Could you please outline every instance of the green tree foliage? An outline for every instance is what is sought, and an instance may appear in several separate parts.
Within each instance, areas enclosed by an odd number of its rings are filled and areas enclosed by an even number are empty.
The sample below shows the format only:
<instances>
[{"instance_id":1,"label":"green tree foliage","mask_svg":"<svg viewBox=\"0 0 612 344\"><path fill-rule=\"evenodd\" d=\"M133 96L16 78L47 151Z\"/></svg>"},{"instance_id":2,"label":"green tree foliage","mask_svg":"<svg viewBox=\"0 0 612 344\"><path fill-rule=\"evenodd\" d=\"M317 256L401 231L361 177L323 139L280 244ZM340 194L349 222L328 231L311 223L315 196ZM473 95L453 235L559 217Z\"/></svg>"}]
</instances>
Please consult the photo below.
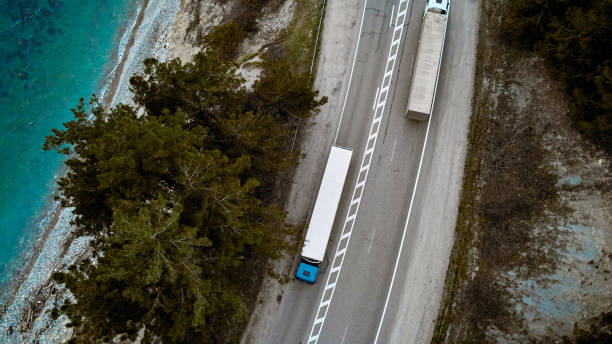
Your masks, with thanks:
<instances>
[{"instance_id":1,"label":"green tree foliage","mask_svg":"<svg viewBox=\"0 0 612 344\"><path fill-rule=\"evenodd\" d=\"M163 64L153 59L146 60L144 74L135 76L130 79L135 102L146 109L148 114L164 118L171 117L179 108L187 117L187 126L202 126L209 130L208 146L218 148L232 158L245 154L250 155L254 161L252 172L261 179L272 170L284 170L297 160L297 155L287 153L287 140L293 133L286 125L288 119L281 115L293 111L305 117L325 102L327 98L317 99L318 92L312 91L304 76L294 74L289 66L280 61L276 64L269 63L265 66L262 79L256 82L255 93L248 94L242 86L243 80L236 75L231 63L220 58L214 51L208 54L200 53L194 57L194 62L182 65L177 59ZM268 87L274 93L272 97L266 98L260 94L258 85L273 84L271 78L284 79L274 87ZM267 71L277 65L284 66L285 72Z\"/></svg>"},{"instance_id":2,"label":"green tree foliage","mask_svg":"<svg viewBox=\"0 0 612 344\"><path fill-rule=\"evenodd\" d=\"M502 23L504 34L515 44L535 51L549 61L553 73L565 84L570 100L570 114L582 131L602 144L608 151L612 151L612 45L609 40L612 35L612 0L509 0L506 14Z\"/></svg>"},{"instance_id":3,"label":"green tree foliage","mask_svg":"<svg viewBox=\"0 0 612 344\"><path fill-rule=\"evenodd\" d=\"M246 97L246 92L242 86L243 81L236 73L230 62L225 61L215 53L198 53L192 63L182 64L178 58L162 64L154 58L144 60L145 69L143 75L134 75L130 80L131 90L134 94L133 99L136 104L144 107L149 116L172 116L180 108L188 117L188 125L195 126L200 125L206 127L213 125L218 116L236 111L240 111Z\"/></svg>"},{"instance_id":4,"label":"green tree foliage","mask_svg":"<svg viewBox=\"0 0 612 344\"><path fill-rule=\"evenodd\" d=\"M236 22L232 21L216 27L212 29L210 33L206 37L204 41L209 48L215 50L220 57L226 60L234 60L237 56L240 45L244 38L246 38L246 33Z\"/></svg>"},{"instance_id":5,"label":"green tree foliage","mask_svg":"<svg viewBox=\"0 0 612 344\"><path fill-rule=\"evenodd\" d=\"M273 107L264 101L257 110L247 106L247 99L256 96L246 92L234 70L214 51L196 55L193 63L182 64L177 60L161 63L152 59L146 60L144 74L131 78L134 102L145 111L139 116L135 107L122 105L106 110L93 98L89 113L82 102L73 111L76 118L47 138L43 149L54 149L67 156L68 174L59 180L62 204L73 207L78 234L92 236L95 249L92 257L54 276L70 289L76 301L63 306L62 312L69 317L77 335L72 341L76 343L108 342L119 334L134 339L140 329L145 329L144 343L157 337L168 343L228 343L238 341L241 326L248 318L247 300L255 282L265 273L272 274L271 260L296 251L292 238L299 229L286 223L284 211L266 201L260 190L274 173L287 169L297 160L286 148L292 133ZM314 110L322 101L304 96L296 105L306 113Z\"/></svg>"},{"instance_id":6,"label":"green tree foliage","mask_svg":"<svg viewBox=\"0 0 612 344\"><path fill-rule=\"evenodd\" d=\"M54 135L48 137L43 149L57 149L71 158L66 161L69 171L59 182L63 205L74 207L77 227L86 235L106 235L112 222L112 209L119 200L140 201L155 198L163 192L181 188L176 179L178 159L189 152L196 150L197 144L201 145L207 131L200 126L191 132L181 129L186 117L179 113L172 117L172 121L167 123L155 117L147 117L138 118L134 109L125 105L121 105L109 112L104 111L94 98L93 102L93 120L88 120L89 115L84 109L83 100L74 111L75 120L65 123L66 130L61 131L53 129Z\"/></svg>"},{"instance_id":7,"label":"green tree foliage","mask_svg":"<svg viewBox=\"0 0 612 344\"><path fill-rule=\"evenodd\" d=\"M263 71L262 76L255 83L253 87L256 97L252 97L250 105L258 109L262 109L269 113L273 113L285 117L289 116L296 117L305 117L310 113L310 109L316 108L323 104L328 100L325 96L317 101L318 91L311 90L308 74L298 72L285 60L266 60L262 63Z\"/></svg>"}]
</instances>

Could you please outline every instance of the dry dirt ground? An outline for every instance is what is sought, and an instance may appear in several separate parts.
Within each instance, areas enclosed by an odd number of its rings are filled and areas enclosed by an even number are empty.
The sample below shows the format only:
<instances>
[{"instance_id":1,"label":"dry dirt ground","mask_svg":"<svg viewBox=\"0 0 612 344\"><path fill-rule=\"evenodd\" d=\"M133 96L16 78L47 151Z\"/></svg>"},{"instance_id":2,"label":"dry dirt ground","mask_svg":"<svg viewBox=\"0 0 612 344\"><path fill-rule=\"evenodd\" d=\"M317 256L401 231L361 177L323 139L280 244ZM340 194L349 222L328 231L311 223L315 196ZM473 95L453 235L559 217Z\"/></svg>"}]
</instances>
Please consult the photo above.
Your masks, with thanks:
<instances>
[{"instance_id":1,"label":"dry dirt ground","mask_svg":"<svg viewBox=\"0 0 612 344\"><path fill-rule=\"evenodd\" d=\"M447 277L444 296L433 341L451 343L473 340L477 342L523 342L534 341L553 342L571 334L575 323L583 325L596 316L612 309L612 216L612 178L610 157L586 140L572 127L564 92L542 60L530 54L510 48L498 34L501 1L485 3L483 8L473 114L470 129L470 140L456 240ZM491 210L485 202L487 188L500 180L517 184L532 180L545 180L542 176L549 176L553 181L549 191L541 185L528 185L527 191L546 192L534 195L531 203L542 207L541 211L526 211L527 216L516 218L505 230L509 236L500 235L494 238L502 242L491 243L492 236L486 234L486 212ZM482 259L487 249L493 247L516 254L505 262L497 264ZM541 152L540 159L525 161L527 168L507 171L511 176L504 174L504 167L534 152ZM512 184L506 190L511 196L499 194L499 198L521 200L522 186ZM523 234L526 238L521 241L509 237Z\"/></svg>"},{"instance_id":2,"label":"dry dirt ground","mask_svg":"<svg viewBox=\"0 0 612 344\"><path fill-rule=\"evenodd\" d=\"M171 31L161 39L170 52L170 56L179 58L182 62L190 61L195 54L202 48L201 38L207 34L212 28L221 24L232 17L236 7L240 5L240 0L232 0L224 1L211 0L207 1L183 1L179 9ZM263 9L261 15L257 21L257 32L247 37L242 43L239 54L241 58L247 56L248 62L242 63L238 70L246 80L246 86L250 87L257 78L261 70L256 63L261 59L256 55L261 52L264 45L274 42L286 31L292 19L296 6L296 2L292 0L271 0Z\"/></svg>"}]
</instances>

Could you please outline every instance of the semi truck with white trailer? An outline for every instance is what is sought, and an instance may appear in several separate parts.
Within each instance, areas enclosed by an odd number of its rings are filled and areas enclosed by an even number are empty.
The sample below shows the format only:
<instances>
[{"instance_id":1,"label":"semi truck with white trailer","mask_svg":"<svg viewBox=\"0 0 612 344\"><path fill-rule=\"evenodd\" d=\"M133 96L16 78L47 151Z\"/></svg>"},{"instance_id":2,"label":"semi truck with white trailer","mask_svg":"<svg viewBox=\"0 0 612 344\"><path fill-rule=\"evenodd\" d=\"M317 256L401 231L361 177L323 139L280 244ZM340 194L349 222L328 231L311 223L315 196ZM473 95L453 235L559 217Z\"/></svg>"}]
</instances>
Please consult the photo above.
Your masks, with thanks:
<instances>
[{"instance_id":1,"label":"semi truck with white trailer","mask_svg":"<svg viewBox=\"0 0 612 344\"><path fill-rule=\"evenodd\" d=\"M429 120L435 99L440 67L444 45L450 0L427 0L423 20L417 53L414 65L413 73L406 113L406 118L422 121Z\"/></svg>"},{"instance_id":2,"label":"semi truck with white trailer","mask_svg":"<svg viewBox=\"0 0 612 344\"><path fill-rule=\"evenodd\" d=\"M315 283L317 275L319 271L319 265L324 259L325 253L329 240L341 195L348 171L352 154L352 150L345 148L336 146L332 146L327 162L322 180L312 214L301 253L301 260L296 273L296 278L311 284Z\"/></svg>"}]
</instances>

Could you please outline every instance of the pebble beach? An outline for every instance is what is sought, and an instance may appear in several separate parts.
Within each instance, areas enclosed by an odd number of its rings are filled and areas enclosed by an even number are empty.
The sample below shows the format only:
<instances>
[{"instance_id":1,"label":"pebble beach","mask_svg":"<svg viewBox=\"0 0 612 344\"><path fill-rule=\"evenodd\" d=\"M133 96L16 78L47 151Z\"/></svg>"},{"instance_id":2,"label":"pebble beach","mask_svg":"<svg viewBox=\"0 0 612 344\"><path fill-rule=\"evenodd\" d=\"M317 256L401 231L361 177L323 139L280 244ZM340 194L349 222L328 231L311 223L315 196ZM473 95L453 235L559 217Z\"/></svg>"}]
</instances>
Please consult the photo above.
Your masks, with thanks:
<instances>
[{"instance_id":1,"label":"pebble beach","mask_svg":"<svg viewBox=\"0 0 612 344\"><path fill-rule=\"evenodd\" d=\"M39 187L37 198L43 200L34 205L32 213L20 214L27 223L11 227L3 226L2 230L7 231L14 227L14 232L20 231L13 237L3 232L3 247L16 247L14 255L6 259L5 267L2 271L3 284L0 308L0 343L40 342L45 343L62 343L71 336L70 330L64 326L68 322L64 316L52 321L50 311L71 295L51 280L52 273L65 268L78 259L89 254L87 238L74 239L71 235L72 209L59 207L59 202L53 200L52 196L56 191L55 182L65 171L56 152L39 153L51 157L51 172L40 178L45 187ZM71 119L70 108L74 106L79 97L85 98L94 93L109 107L119 103L130 103L129 78L141 70L142 62L146 57L155 57L163 61L170 56L169 52L173 45L171 37L172 27L180 5L180 0L137 0L128 5L124 4L113 9L112 14L115 18L114 27L107 28L105 35L108 53L94 61L96 74L90 77L89 83L80 86L59 103L65 113L46 126L60 129L61 123ZM62 15L62 11L72 10L69 3L57 1L57 13L51 12L47 15ZM28 11L34 13L39 7L34 6L34 10L19 10L13 19L17 21L27 19ZM49 128L43 128L42 135L33 141L39 151L45 136L51 133ZM90 20L98 20L104 22L105 18L95 18L99 13L92 11ZM13 82L3 94L9 95L17 85ZM9 196L7 190L3 190L5 199ZM52 40L60 37L47 37ZM114 38L108 40L110 33Z\"/></svg>"}]
</instances>

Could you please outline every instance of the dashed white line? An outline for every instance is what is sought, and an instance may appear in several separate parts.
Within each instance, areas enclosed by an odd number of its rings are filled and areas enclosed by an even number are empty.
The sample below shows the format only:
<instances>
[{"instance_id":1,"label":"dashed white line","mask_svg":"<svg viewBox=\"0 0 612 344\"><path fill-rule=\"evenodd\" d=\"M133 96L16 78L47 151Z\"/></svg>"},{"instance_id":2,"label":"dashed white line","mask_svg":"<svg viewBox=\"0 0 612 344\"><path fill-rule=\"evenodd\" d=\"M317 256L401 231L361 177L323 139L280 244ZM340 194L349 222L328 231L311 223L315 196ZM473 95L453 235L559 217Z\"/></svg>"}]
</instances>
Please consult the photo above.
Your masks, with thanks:
<instances>
[{"instance_id":1,"label":"dashed white line","mask_svg":"<svg viewBox=\"0 0 612 344\"><path fill-rule=\"evenodd\" d=\"M374 101L373 108L371 109L375 110L377 103L380 89L378 86L376 93Z\"/></svg>"},{"instance_id":2,"label":"dashed white line","mask_svg":"<svg viewBox=\"0 0 612 344\"><path fill-rule=\"evenodd\" d=\"M340 344L344 344L344 342L346 338L348 332L349 326L346 326L343 337L342 336L342 340Z\"/></svg>"},{"instance_id":3,"label":"dashed white line","mask_svg":"<svg viewBox=\"0 0 612 344\"><path fill-rule=\"evenodd\" d=\"M394 6L393 4L392 11L390 18L389 26L391 27L392 25L394 10Z\"/></svg>"},{"instance_id":4,"label":"dashed white line","mask_svg":"<svg viewBox=\"0 0 612 344\"><path fill-rule=\"evenodd\" d=\"M397 139L395 139L394 142L394 144L391 155L390 160L392 163L394 156L397 144Z\"/></svg>"},{"instance_id":5,"label":"dashed white line","mask_svg":"<svg viewBox=\"0 0 612 344\"><path fill-rule=\"evenodd\" d=\"M369 254L372 247L373 241L374 243L374 238L376 231L376 227L373 227L372 235L370 239L370 241L367 252Z\"/></svg>"},{"instance_id":6,"label":"dashed white line","mask_svg":"<svg viewBox=\"0 0 612 344\"><path fill-rule=\"evenodd\" d=\"M385 108L397 55L406 17L408 0L399 0L398 10L392 35L392 39L385 68L386 72L382 79L377 104L374 110L374 114L363 154L358 177L359 182L355 185L351 199L351 204L348 208L342 230L342 239L338 243L334 257L331 264L332 268L328 274L325 289L316 312L315 319L308 338L307 344L317 344L319 338L326 319L340 274L348 247L363 193L365 188L364 184L367 179L371 162L374 155L373 153ZM357 54L357 47L352 67L340 121L342 120L342 116L348 95L348 91ZM361 34L367 1L364 4L359 38ZM329 289L329 297L324 301L323 298ZM339 125L334 142L337 138L340 126ZM373 139L372 144L369 148L369 142Z\"/></svg>"}]
</instances>

